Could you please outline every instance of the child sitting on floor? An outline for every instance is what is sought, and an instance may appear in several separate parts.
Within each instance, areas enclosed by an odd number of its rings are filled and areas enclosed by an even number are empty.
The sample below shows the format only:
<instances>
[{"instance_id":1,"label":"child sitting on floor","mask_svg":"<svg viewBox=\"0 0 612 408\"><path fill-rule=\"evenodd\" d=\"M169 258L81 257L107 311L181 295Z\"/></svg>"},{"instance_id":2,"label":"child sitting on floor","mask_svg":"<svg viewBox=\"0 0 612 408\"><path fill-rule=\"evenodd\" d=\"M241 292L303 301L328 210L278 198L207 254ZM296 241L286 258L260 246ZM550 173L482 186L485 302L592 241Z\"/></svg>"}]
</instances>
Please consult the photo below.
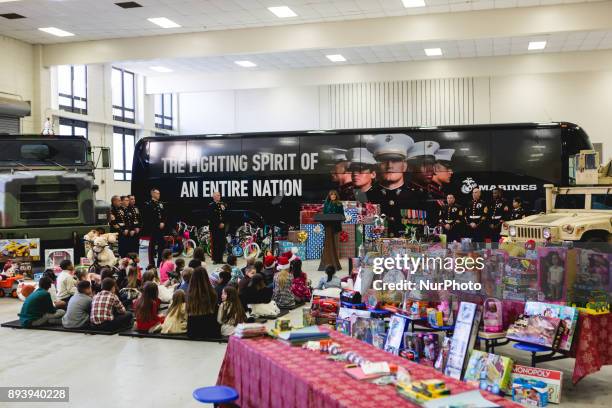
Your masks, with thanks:
<instances>
[{"instance_id":1,"label":"child sitting on floor","mask_svg":"<svg viewBox=\"0 0 612 408\"><path fill-rule=\"evenodd\" d=\"M136 318L136 329L141 332L153 333L161 330L161 325L164 321L164 317L158 314L160 303L161 303L158 297L158 286L153 282L148 282L143 286L143 290L141 295L138 299L134 301L134 307Z\"/></svg>"},{"instance_id":2,"label":"child sitting on floor","mask_svg":"<svg viewBox=\"0 0 612 408\"><path fill-rule=\"evenodd\" d=\"M172 250L168 249L164 249L162 253L162 261L159 267L159 272L160 282L164 285L170 278L170 273L174 272L176 266L172 259Z\"/></svg>"},{"instance_id":3,"label":"child sitting on floor","mask_svg":"<svg viewBox=\"0 0 612 408\"><path fill-rule=\"evenodd\" d=\"M238 292L234 286L226 286L222 292L222 301L219 308L217 318L218 323L221 325L221 336L229 336L233 334L237 325L246 321L246 318L244 310L238 296Z\"/></svg>"},{"instance_id":4,"label":"child sitting on floor","mask_svg":"<svg viewBox=\"0 0 612 408\"><path fill-rule=\"evenodd\" d=\"M123 288L119 290L119 294L118 296L122 303L126 308L131 310L132 305L134 300L138 298L140 294L141 282L138 278L138 269L134 266L129 266L127 272L127 285Z\"/></svg>"},{"instance_id":5,"label":"child sitting on floor","mask_svg":"<svg viewBox=\"0 0 612 408\"><path fill-rule=\"evenodd\" d=\"M325 270L326 276L321 278L317 287L319 290L331 288L341 288L341 282L339 278L335 276L336 268L332 265L328 265Z\"/></svg>"},{"instance_id":6,"label":"child sitting on floor","mask_svg":"<svg viewBox=\"0 0 612 408\"><path fill-rule=\"evenodd\" d=\"M181 282L181 273L182 271L185 267L185 260L181 258L177 258L174 262L175 263L175 267L174 271L169 272L169 277L173 284L180 284Z\"/></svg>"},{"instance_id":7,"label":"child sitting on floor","mask_svg":"<svg viewBox=\"0 0 612 408\"><path fill-rule=\"evenodd\" d=\"M155 267L152 269L147 271L143 274L142 283L143 285L149 282L154 282L160 286L158 288L158 297L162 303L168 303L171 301L173 293L173 289L167 285L159 285L159 284L159 279L157 276Z\"/></svg>"},{"instance_id":8,"label":"child sitting on floor","mask_svg":"<svg viewBox=\"0 0 612 408\"><path fill-rule=\"evenodd\" d=\"M293 276L291 287L291 290L296 299L297 303L302 303L310 301L311 295L311 290L308 283L308 279L306 274L302 270L302 262L300 259L296 259L290 262L290 270Z\"/></svg>"},{"instance_id":9,"label":"child sitting on floor","mask_svg":"<svg viewBox=\"0 0 612 408\"><path fill-rule=\"evenodd\" d=\"M179 289L174 292L171 305L170 305L168 313L162 325L161 330L161 334L183 334L187 332L186 296L184 291Z\"/></svg>"},{"instance_id":10,"label":"child sitting on floor","mask_svg":"<svg viewBox=\"0 0 612 408\"><path fill-rule=\"evenodd\" d=\"M244 276L240 268L238 268L237 263L237 257L233 255L228 255L227 259L227 263L231 268L231 276L230 284L234 286L238 284L239 280L243 278Z\"/></svg>"}]
</instances>

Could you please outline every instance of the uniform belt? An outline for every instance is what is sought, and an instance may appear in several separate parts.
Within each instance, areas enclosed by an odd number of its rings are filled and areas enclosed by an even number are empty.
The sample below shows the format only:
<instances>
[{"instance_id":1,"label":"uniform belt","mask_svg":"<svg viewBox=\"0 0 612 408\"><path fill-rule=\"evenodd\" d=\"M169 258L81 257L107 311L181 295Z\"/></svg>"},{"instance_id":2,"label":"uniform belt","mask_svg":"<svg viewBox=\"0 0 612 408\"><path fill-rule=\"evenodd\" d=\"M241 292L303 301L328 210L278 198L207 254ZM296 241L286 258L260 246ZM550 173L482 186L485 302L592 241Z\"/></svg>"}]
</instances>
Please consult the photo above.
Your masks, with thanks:
<instances>
[{"instance_id":1,"label":"uniform belt","mask_svg":"<svg viewBox=\"0 0 612 408\"><path fill-rule=\"evenodd\" d=\"M502 218L502 216L492 216L492 219L496 219L497 220Z\"/></svg>"},{"instance_id":2,"label":"uniform belt","mask_svg":"<svg viewBox=\"0 0 612 408\"><path fill-rule=\"evenodd\" d=\"M455 222L455 220L445 220L446 223L451 223Z\"/></svg>"},{"instance_id":3,"label":"uniform belt","mask_svg":"<svg viewBox=\"0 0 612 408\"><path fill-rule=\"evenodd\" d=\"M118 223L117 225L121 226L125 226L125 224L123 223Z\"/></svg>"},{"instance_id":4,"label":"uniform belt","mask_svg":"<svg viewBox=\"0 0 612 408\"><path fill-rule=\"evenodd\" d=\"M468 218L475 219L479 219L483 217L481 216L469 216Z\"/></svg>"}]
</instances>

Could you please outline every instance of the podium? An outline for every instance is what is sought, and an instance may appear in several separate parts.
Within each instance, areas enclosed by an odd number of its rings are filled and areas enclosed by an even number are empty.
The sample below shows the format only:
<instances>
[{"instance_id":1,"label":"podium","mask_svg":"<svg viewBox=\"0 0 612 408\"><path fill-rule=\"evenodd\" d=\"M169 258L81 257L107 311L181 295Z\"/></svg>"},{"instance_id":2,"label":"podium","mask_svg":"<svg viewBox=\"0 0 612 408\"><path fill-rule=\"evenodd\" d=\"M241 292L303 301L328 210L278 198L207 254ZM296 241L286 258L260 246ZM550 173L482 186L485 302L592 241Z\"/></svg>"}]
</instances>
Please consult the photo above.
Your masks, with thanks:
<instances>
[{"instance_id":1,"label":"podium","mask_svg":"<svg viewBox=\"0 0 612 408\"><path fill-rule=\"evenodd\" d=\"M323 224L325 229L325 234L324 245L320 263L318 270L323 272L328 265L333 265L337 271L341 269L339 258L339 245L338 234L335 230L339 224L345 220L344 214L329 214L319 213L314 215L314 220Z\"/></svg>"}]
</instances>

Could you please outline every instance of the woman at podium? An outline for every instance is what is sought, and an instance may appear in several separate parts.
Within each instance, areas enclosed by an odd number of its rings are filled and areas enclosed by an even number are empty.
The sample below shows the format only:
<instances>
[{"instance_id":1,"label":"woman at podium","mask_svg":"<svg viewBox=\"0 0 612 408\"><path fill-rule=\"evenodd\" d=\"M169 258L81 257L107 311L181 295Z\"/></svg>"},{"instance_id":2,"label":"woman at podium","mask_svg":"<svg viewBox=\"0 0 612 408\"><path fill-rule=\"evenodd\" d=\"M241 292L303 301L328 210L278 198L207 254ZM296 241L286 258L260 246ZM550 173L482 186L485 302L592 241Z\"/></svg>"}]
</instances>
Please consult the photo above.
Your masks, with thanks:
<instances>
[{"instance_id":1,"label":"woman at podium","mask_svg":"<svg viewBox=\"0 0 612 408\"><path fill-rule=\"evenodd\" d=\"M341 221L331 221L329 222L324 222L325 230L325 238L323 251L319 270L324 270L329 265L334 266L337 270L341 269L339 258L339 232L342 230ZM336 190L330 190L324 202L323 210L323 214L336 214L344 216L344 210L343 205Z\"/></svg>"}]
</instances>

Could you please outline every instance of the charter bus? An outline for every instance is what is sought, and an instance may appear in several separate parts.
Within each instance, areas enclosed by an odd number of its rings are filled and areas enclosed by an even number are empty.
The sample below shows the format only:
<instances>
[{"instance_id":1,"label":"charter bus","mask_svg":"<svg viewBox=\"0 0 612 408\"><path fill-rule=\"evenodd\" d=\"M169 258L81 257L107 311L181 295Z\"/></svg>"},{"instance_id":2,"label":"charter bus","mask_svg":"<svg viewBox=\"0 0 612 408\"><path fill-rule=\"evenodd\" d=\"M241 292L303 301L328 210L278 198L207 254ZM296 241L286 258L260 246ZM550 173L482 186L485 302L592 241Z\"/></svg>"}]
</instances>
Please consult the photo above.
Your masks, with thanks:
<instances>
[{"instance_id":1,"label":"charter bus","mask_svg":"<svg viewBox=\"0 0 612 408\"><path fill-rule=\"evenodd\" d=\"M396 203L390 198L391 205L400 205L406 208L427 208L434 201L440 204L448 192L454 194L460 203L468 203L474 186L479 186L486 202L495 186L501 188L508 203L515 196L521 197L528 211L538 211L544 206L544 184L569 185L569 157L584 149L592 149L588 136L580 126L565 122L391 128L201 135L163 136L142 138L136 143L132 167L132 191L140 204L149 199L151 188L158 188L170 215L194 226L207 224L207 209L214 191L220 191L233 214L232 224L240 223L250 216L258 223L285 223L295 226L299 224L300 206L305 203L321 203L331 189L346 191L347 179L354 186L359 180L349 171L348 164L357 164L357 175L367 173L373 184L356 190L350 188L353 200L364 201L376 188L392 179L406 191L411 202ZM395 166L381 164L390 158L395 161ZM417 190L427 193L410 195Z\"/></svg>"}]
</instances>

